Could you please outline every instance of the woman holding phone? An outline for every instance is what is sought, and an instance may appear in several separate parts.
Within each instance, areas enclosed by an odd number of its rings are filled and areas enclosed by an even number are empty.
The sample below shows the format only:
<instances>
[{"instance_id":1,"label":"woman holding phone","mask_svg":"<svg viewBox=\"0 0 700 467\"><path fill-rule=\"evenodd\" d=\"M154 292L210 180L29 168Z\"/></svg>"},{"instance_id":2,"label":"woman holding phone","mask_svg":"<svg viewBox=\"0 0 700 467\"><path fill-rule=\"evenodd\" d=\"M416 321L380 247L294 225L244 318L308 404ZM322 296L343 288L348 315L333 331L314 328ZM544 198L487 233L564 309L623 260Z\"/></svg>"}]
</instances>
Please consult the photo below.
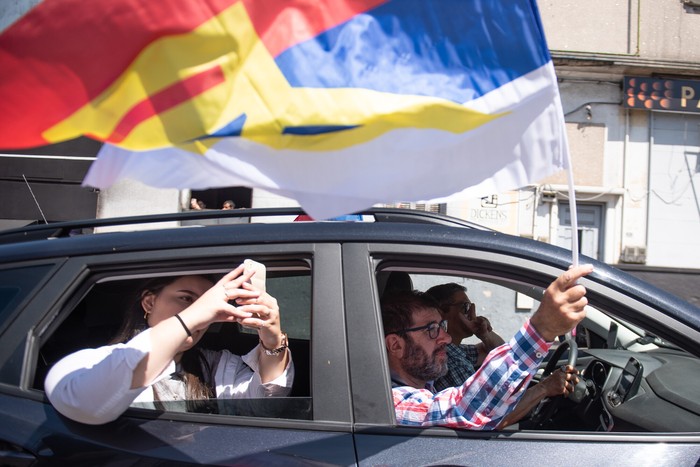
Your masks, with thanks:
<instances>
[{"instance_id":1,"label":"woman holding phone","mask_svg":"<svg viewBox=\"0 0 700 467\"><path fill-rule=\"evenodd\" d=\"M293 382L294 370L286 335L280 330L279 309L275 299L249 282L256 273L254 269L245 271L242 264L215 283L208 276L194 275L157 278L145 284L125 319L117 336L110 345L94 349L84 349L66 356L54 365L46 377L45 388L48 398L57 410L71 419L87 424L102 424L116 419L132 404L162 409L161 401L185 400L188 410L195 410L199 401L211 399L277 397L288 396ZM236 322L259 331L259 344L243 357L235 355L226 350L216 351L201 348L197 344L210 325L217 322Z\"/></svg>"}]
</instances>

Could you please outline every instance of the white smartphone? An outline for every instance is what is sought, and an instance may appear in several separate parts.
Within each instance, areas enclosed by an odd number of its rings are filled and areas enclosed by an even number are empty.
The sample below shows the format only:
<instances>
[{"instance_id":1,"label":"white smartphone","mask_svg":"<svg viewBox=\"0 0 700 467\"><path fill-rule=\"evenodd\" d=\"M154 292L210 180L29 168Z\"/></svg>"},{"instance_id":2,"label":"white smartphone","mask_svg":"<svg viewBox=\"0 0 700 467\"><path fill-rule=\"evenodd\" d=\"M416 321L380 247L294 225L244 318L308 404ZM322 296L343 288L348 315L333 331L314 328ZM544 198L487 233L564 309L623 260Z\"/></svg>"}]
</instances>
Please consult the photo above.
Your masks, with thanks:
<instances>
[{"instance_id":1,"label":"white smartphone","mask_svg":"<svg viewBox=\"0 0 700 467\"><path fill-rule=\"evenodd\" d=\"M263 264L258 262L251 259L245 259L243 263L244 265L244 272L247 273L254 269L255 273L251 278L251 284L257 288L264 292L266 291L266 268Z\"/></svg>"}]
</instances>

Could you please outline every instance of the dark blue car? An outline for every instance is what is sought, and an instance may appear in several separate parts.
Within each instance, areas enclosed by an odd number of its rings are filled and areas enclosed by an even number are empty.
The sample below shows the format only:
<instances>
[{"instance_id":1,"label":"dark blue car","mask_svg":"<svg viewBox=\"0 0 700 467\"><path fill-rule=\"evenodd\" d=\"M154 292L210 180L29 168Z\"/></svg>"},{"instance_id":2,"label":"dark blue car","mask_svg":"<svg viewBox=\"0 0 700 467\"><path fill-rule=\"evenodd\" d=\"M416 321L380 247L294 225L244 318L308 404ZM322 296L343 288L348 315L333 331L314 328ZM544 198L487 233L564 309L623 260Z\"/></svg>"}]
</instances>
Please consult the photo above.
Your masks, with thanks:
<instances>
[{"instance_id":1,"label":"dark blue car","mask_svg":"<svg viewBox=\"0 0 700 467\"><path fill-rule=\"evenodd\" d=\"M700 460L700 309L608 265L584 257L596 270L581 281L587 288L590 307L570 344L555 346L545 363L551 369L571 360L582 374L574 397L548 399L524 420L501 431L479 432L440 428L410 428L396 425L379 308L380 299L391 273L407 275L415 289L424 290L438 283L456 282L467 286L472 300L503 336L513 332L535 310L544 288L572 263L571 252L547 244L482 229L459 220L426 213L378 209L364 212L362 222L290 222L302 212L292 209L199 212L35 226L0 233L0 465L440 465L650 465L693 466ZM165 411L134 407L112 422L99 426L84 425L61 416L49 403L42 387L48 369L63 356L81 348L103 346L114 335L137 283L159 275L227 272L246 257L267 265L267 289L277 299L297 371L290 397L259 400L230 400L187 413L165 402ZM205 338L207 345L241 354L257 343L257 336L231 323L211 327ZM157 222L173 227L132 230L132 226Z\"/></svg>"}]
</instances>

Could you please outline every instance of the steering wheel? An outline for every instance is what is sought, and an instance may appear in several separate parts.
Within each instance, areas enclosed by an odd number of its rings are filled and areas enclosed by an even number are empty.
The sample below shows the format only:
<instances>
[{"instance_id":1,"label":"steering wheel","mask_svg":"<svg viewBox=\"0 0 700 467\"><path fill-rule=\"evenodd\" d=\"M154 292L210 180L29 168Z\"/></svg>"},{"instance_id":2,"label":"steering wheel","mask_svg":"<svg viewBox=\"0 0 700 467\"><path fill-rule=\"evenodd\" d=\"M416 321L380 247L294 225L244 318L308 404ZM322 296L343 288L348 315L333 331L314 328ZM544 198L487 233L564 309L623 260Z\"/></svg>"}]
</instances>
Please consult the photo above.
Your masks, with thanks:
<instances>
[{"instance_id":1,"label":"steering wheel","mask_svg":"<svg viewBox=\"0 0 700 467\"><path fill-rule=\"evenodd\" d=\"M558 361L566 350L569 350L567 365L576 368L578 353L578 348L574 338L568 338L559 345L548 361L542 374L541 381L553 373L557 367ZM530 417L531 422L539 426L544 424L558 409L564 397L558 396L553 398L546 397L532 411Z\"/></svg>"}]
</instances>

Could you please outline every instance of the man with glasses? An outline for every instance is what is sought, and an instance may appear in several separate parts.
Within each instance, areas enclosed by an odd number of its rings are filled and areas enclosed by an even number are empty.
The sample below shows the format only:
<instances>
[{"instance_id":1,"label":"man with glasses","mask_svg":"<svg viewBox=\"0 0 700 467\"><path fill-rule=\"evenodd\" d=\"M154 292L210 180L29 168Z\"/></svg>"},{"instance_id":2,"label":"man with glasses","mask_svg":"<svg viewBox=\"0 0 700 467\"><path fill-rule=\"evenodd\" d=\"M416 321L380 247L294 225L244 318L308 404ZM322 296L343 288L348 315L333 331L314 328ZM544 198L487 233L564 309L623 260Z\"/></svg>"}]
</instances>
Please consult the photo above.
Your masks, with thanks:
<instances>
[{"instance_id":1,"label":"man with glasses","mask_svg":"<svg viewBox=\"0 0 700 467\"><path fill-rule=\"evenodd\" d=\"M577 283L578 279L592 272L592 266L578 266L562 274L548 287L538 309L509 342L490 352L479 369L461 385L436 392L432 382L447 372L447 345L453 341L447 331L447 320L443 319L436 301L420 292L402 292L385 297L382 302L382 315L397 424L417 426L440 426L484 430L500 428L509 422L505 418L519 402L528 383L546 355L553 340L558 336L568 332L585 317L585 288ZM567 386L572 390L574 382L572 377ZM567 381L573 375L566 374Z\"/></svg>"},{"instance_id":2,"label":"man with glasses","mask_svg":"<svg viewBox=\"0 0 700 467\"><path fill-rule=\"evenodd\" d=\"M476 315L476 306L468 297L466 287L455 283L448 283L431 287L425 294L435 300L443 317L448 322L448 329L452 342L446 346L448 372L434 381L434 387L436 391L461 385L476 372L490 351L503 344L504 340L493 330L487 318ZM501 425L504 427L515 423L521 419L546 397L554 397L568 394L570 384L567 378L575 385L578 381L578 371L571 366L558 369L535 386L527 389L518 404L506 417ZM465 339L474 335L482 342L475 345L460 343Z\"/></svg>"}]
</instances>

